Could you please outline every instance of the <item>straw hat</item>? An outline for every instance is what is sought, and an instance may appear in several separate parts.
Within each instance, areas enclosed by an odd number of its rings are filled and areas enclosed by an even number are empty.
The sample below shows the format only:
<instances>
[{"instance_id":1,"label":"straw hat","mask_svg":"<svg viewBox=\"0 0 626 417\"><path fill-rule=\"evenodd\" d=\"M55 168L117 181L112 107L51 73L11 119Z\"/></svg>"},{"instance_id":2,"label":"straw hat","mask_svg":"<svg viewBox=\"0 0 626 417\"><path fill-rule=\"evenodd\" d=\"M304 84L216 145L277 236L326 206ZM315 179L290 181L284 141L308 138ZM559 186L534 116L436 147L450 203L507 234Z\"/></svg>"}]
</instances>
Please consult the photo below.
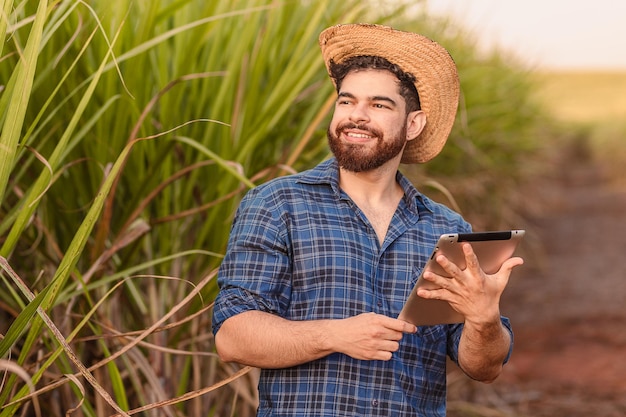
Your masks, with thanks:
<instances>
[{"instance_id":1,"label":"straw hat","mask_svg":"<svg viewBox=\"0 0 626 417\"><path fill-rule=\"evenodd\" d=\"M331 60L338 64L351 57L367 55L380 56L397 65L405 72L412 74L416 78L415 85L419 95L421 107L426 115L426 125L418 137L408 142L402 157L402 163L424 163L435 157L442 149L451 131L457 111L460 87L456 65L447 50L429 38L414 33L404 32L385 26L369 24L344 24L327 28L320 34L319 41L324 60L328 70Z\"/></svg>"}]
</instances>

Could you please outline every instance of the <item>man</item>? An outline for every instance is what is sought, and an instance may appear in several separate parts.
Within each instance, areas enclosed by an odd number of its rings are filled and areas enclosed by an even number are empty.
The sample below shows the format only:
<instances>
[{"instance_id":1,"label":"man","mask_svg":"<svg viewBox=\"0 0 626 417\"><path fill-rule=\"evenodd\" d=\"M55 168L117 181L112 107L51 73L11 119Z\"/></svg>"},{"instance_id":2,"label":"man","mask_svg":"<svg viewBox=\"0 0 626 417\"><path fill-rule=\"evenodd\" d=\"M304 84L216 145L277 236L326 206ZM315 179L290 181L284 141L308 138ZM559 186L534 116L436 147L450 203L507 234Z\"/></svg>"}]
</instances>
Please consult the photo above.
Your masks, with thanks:
<instances>
[{"instance_id":1,"label":"man","mask_svg":"<svg viewBox=\"0 0 626 417\"><path fill-rule=\"evenodd\" d=\"M521 258L509 258L497 274L484 275L469 245L463 247L468 267L463 271L443 257L437 259L453 279L427 274L426 278L438 285L439 289L418 292L421 297L446 300L466 318L462 324L417 327L397 318L440 234L468 231L472 228L458 214L420 194L398 170L400 163L424 163L440 152L452 127L458 103L459 87L456 66L444 48L422 36L375 25L338 25L322 31L319 44L338 95L327 138L334 157L309 171L273 180L250 191L243 199L235 217L227 252L219 273L220 292L216 300L213 319L216 347L221 359L261 368L259 416L445 416L447 355L472 378L488 382L496 378L510 355L513 337L508 319L500 316L499 300L513 267L522 263Z\"/></svg>"}]
</instances>

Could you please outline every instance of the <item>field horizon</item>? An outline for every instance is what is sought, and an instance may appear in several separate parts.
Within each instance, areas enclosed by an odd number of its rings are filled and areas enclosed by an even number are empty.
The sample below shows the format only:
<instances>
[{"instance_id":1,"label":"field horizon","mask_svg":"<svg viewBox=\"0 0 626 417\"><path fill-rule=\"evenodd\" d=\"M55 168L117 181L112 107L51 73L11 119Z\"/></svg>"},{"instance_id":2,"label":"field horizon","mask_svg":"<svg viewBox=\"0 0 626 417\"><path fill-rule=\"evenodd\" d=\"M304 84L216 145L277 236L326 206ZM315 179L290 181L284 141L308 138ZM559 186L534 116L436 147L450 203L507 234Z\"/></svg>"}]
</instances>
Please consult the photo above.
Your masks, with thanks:
<instances>
[{"instance_id":1,"label":"field horizon","mask_svg":"<svg viewBox=\"0 0 626 417\"><path fill-rule=\"evenodd\" d=\"M535 77L540 87L537 96L558 121L586 124L605 123L610 122L623 123L626 119L626 70L557 70L553 71L544 70L536 72Z\"/></svg>"}]
</instances>

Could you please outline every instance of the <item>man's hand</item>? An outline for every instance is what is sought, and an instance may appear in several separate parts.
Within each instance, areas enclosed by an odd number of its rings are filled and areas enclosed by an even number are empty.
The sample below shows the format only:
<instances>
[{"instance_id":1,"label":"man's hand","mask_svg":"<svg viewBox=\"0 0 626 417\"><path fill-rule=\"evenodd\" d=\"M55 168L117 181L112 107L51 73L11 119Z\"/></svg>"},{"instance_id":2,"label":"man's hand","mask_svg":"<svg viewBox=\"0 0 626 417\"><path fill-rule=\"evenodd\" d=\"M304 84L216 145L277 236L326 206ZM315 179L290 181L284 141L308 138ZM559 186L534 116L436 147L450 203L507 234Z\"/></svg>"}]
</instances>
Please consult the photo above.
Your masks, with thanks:
<instances>
[{"instance_id":1,"label":"man's hand","mask_svg":"<svg viewBox=\"0 0 626 417\"><path fill-rule=\"evenodd\" d=\"M457 311L465 317L465 321L478 324L492 323L500 319L499 301L508 282L512 269L523 263L522 258L513 257L504 262L499 271L491 275L485 274L481 268L478 260L469 243L462 243L466 264L466 268L462 270L443 255L438 255L436 260L451 277L445 277L438 275L431 271L427 271L423 274L425 279L435 284L439 289L418 289L418 295L424 298L445 300Z\"/></svg>"},{"instance_id":2,"label":"man's hand","mask_svg":"<svg viewBox=\"0 0 626 417\"><path fill-rule=\"evenodd\" d=\"M330 321L328 326L332 328L330 341L333 345L332 350L346 354L356 359L369 360L390 360L393 352L399 350L399 342L405 333L413 333L417 330L415 326L404 321L373 313L364 313L356 316L341 320Z\"/></svg>"}]
</instances>

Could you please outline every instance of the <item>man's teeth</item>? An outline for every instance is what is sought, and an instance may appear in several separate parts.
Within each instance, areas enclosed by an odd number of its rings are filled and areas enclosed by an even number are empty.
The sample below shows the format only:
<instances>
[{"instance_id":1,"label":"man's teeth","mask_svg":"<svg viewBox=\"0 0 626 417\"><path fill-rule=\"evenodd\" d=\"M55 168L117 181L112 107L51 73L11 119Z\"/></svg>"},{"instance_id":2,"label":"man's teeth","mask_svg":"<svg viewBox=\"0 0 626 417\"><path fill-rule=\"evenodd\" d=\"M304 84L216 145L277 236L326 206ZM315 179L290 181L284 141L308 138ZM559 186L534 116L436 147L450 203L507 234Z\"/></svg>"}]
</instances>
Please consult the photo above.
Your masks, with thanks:
<instances>
[{"instance_id":1,"label":"man's teeth","mask_svg":"<svg viewBox=\"0 0 626 417\"><path fill-rule=\"evenodd\" d=\"M358 138L371 138L371 136L370 135L354 133L348 133L347 135L351 137Z\"/></svg>"}]
</instances>

